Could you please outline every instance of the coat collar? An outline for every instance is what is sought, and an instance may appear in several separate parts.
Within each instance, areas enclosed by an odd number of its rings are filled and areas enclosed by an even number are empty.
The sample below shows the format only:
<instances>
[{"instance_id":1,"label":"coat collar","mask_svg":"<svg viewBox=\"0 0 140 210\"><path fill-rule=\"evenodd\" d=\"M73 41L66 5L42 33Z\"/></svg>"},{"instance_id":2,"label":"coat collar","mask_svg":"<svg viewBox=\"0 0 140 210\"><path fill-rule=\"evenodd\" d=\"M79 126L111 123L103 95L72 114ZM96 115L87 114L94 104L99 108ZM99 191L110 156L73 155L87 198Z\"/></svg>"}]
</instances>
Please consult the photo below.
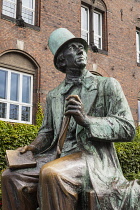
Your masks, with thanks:
<instances>
[{"instance_id":1,"label":"coat collar","mask_svg":"<svg viewBox=\"0 0 140 210\"><path fill-rule=\"evenodd\" d=\"M87 70L85 69L83 72L82 77L81 75L80 81L82 85L82 87L84 87L88 90L86 91L96 90L98 85L97 78ZM57 90L54 95L55 97L60 96L61 93L62 95L66 93L73 85L73 83L68 83L66 79L60 84L59 88L57 88Z\"/></svg>"},{"instance_id":2,"label":"coat collar","mask_svg":"<svg viewBox=\"0 0 140 210\"><path fill-rule=\"evenodd\" d=\"M84 109L87 115L89 113L93 103L94 103L95 99L97 95L97 91L98 83L97 76L92 75L89 71L85 70L84 74L81 80L82 81L81 98L82 101L84 106ZM55 122L57 133L59 133L61 126L62 121L62 117L64 113L64 95L69 89L73 84L66 84L65 80L54 90L56 90L53 95L53 108L58 111L56 111L55 118L56 124Z\"/></svg>"}]
</instances>

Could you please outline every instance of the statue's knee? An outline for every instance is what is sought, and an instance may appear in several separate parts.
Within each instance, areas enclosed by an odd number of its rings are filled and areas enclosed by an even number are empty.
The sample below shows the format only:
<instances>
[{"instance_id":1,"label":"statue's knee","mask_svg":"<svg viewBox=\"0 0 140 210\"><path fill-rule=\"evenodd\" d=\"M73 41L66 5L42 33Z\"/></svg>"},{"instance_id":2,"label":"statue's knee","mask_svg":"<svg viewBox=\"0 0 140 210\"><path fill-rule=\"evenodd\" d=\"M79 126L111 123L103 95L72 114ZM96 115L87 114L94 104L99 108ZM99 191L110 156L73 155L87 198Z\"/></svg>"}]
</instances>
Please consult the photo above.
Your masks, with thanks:
<instances>
[{"instance_id":1,"label":"statue's knee","mask_svg":"<svg viewBox=\"0 0 140 210\"><path fill-rule=\"evenodd\" d=\"M13 176L13 173L12 175L9 169L7 169L2 173L1 180L2 182L10 179L11 175Z\"/></svg>"},{"instance_id":2,"label":"statue's knee","mask_svg":"<svg viewBox=\"0 0 140 210\"><path fill-rule=\"evenodd\" d=\"M49 166L47 167L42 167L40 174L40 176L44 179L48 179L46 180L51 179L55 177L58 176L59 173L58 172L55 168L56 167Z\"/></svg>"}]
</instances>

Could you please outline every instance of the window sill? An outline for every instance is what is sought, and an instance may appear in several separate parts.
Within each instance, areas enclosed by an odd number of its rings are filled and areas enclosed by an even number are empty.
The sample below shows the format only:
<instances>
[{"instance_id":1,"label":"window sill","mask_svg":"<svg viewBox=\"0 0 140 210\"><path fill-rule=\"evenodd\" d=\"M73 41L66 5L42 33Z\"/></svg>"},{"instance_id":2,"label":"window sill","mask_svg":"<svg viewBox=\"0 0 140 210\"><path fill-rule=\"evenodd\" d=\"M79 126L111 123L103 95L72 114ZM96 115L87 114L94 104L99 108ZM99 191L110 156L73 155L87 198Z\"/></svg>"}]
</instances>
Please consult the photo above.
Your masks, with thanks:
<instances>
[{"instance_id":1,"label":"window sill","mask_svg":"<svg viewBox=\"0 0 140 210\"><path fill-rule=\"evenodd\" d=\"M22 28L27 28L25 27L33 29L37 31L40 31L40 27L38 26L32 25L25 22L25 26ZM12 22L16 24L16 19L2 14L1 17L2 19ZM20 25L19 27L21 27ZM17 26L18 26L18 25L17 24Z\"/></svg>"},{"instance_id":2,"label":"window sill","mask_svg":"<svg viewBox=\"0 0 140 210\"><path fill-rule=\"evenodd\" d=\"M137 63L137 66L140 67L140 63Z\"/></svg>"},{"instance_id":3,"label":"window sill","mask_svg":"<svg viewBox=\"0 0 140 210\"><path fill-rule=\"evenodd\" d=\"M89 49L94 53L98 53L101 54L108 55L108 51L104 50L98 49L98 52L93 51L89 45Z\"/></svg>"},{"instance_id":4,"label":"window sill","mask_svg":"<svg viewBox=\"0 0 140 210\"><path fill-rule=\"evenodd\" d=\"M106 55L108 55L108 51L104 50L98 49L98 53Z\"/></svg>"}]
</instances>

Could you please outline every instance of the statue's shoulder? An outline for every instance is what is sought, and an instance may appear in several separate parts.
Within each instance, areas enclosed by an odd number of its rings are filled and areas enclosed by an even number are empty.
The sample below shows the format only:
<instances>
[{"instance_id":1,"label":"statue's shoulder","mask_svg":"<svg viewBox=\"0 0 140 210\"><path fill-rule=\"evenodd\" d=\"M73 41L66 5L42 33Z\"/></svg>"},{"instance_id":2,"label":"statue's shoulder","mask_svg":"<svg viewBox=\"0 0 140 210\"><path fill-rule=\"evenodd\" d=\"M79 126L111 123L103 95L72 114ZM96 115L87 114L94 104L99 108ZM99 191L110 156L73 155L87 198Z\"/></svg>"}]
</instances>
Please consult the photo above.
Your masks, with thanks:
<instances>
[{"instance_id":1,"label":"statue's shoulder","mask_svg":"<svg viewBox=\"0 0 140 210\"><path fill-rule=\"evenodd\" d=\"M99 83L103 85L107 85L106 84L110 85L115 84L115 85L119 85L118 79L117 81L115 78L111 77L105 77L101 76L93 75L94 79L95 77L97 81L98 80Z\"/></svg>"},{"instance_id":2,"label":"statue's shoulder","mask_svg":"<svg viewBox=\"0 0 140 210\"><path fill-rule=\"evenodd\" d=\"M89 78L95 82L96 81L99 85L100 83L107 82L109 79L109 77L105 77L93 74L91 73L93 72L87 71L86 74L86 76L84 77Z\"/></svg>"},{"instance_id":3,"label":"statue's shoulder","mask_svg":"<svg viewBox=\"0 0 140 210\"><path fill-rule=\"evenodd\" d=\"M111 77L106 77L95 75L88 71L86 75L86 77L91 78L89 79L93 81L93 85L94 84L96 83L98 87L104 89L114 87L114 86L119 87L120 85L120 84L115 78Z\"/></svg>"}]
</instances>

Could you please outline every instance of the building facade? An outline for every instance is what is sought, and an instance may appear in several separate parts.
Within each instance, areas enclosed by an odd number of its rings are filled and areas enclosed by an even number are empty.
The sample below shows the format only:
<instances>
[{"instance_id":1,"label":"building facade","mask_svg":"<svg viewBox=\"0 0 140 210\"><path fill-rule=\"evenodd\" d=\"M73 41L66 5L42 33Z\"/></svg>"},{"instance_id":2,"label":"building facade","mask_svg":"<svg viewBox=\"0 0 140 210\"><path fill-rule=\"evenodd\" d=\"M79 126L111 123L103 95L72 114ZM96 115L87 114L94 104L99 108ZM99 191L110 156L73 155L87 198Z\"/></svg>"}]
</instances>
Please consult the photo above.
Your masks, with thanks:
<instances>
[{"instance_id":1,"label":"building facade","mask_svg":"<svg viewBox=\"0 0 140 210\"><path fill-rule=\"evenodd\" d=\"M62 27L69 29L75 36L84 38L89 43L88 60L87 69L95 74L107 77L114 77L120 82L130 106L136 125L138 125L140 118L139 109L140 111L140 21L140 0L82 0L29 0L1 0L0 11L0 100L0 119L6 121L28 123L34 123L38 102L41 102L43 109L45 106L45 102L48 91L54 88L64 79L65 75L54 68L53 62L53 56L50 51L47 44L50 33L57 28Z\"/></svg>"}]
</instances>

